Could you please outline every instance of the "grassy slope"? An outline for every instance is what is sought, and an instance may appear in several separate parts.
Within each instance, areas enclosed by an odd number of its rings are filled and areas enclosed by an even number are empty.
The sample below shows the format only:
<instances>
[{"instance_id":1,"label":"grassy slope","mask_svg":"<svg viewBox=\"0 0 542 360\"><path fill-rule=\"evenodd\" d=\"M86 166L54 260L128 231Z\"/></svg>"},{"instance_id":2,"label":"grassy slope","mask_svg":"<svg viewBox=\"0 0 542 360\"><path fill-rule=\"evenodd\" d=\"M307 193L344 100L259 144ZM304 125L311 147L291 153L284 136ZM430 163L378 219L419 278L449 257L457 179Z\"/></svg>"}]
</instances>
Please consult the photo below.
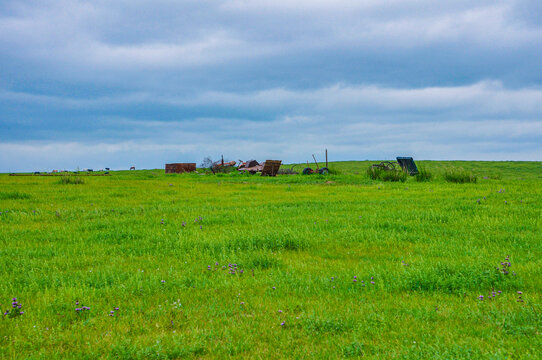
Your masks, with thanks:
<instances>
[{"instance_id":1,"label":"grassy slope","mask_svg":"<svg viewBox=\"0 0 542 360\"><path fill-rule=\"evenodd\" d=\"M62 185L53 177L11 177L0 174L0 308L6 312L15 296L23 305L24 315L14 319L0 318L0 356L7 358L168 358L193 357L332 358L350 356L428 358L537 358L540 342L542 273L542 167L541 163L425 162L424 166L437 173L450 165L473 169L480 176L477 184L449 184L438 178L428 183L375 183L363 176L368 162L342 162L331 165L343 174L326 177L283 176L275 178L236 176L163 175L163 171L116 172L110 177L88 177L84 185ZM505 276L494 269L510 254L514 275ZM221 268L231 263L244 270L233 275ZM76 314L76 300L92 310ZM488 300L492 288L503 293ZM522 291L524 302L517 302L517 291ZM107 314L117 306L121 309L112 317Z\"/></svg>"}]
</instances>

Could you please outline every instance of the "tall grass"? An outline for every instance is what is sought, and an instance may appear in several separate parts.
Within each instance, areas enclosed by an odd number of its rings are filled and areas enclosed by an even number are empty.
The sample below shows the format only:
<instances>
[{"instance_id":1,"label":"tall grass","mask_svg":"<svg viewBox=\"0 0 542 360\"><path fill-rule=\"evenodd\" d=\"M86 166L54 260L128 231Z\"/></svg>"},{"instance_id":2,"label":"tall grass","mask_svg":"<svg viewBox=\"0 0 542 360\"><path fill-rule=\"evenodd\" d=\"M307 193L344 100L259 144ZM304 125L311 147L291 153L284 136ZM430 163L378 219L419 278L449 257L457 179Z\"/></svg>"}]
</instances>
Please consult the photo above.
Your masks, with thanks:
<instances>
[{"instance_id":1,"label":"tall grass","mask_svg":"<svg viewBox=\"0 0 542 360\"><path fill-rule=\"evenodd\" d=\"M477 183L477 176L471 172L467 171L462 168L447 168L444 173L444 178L447 182L460 183Z\"/></svg>"},{"instance_id":2,"label":"tall grass","mask_svg":"<svg viewBox=\"0 0 542 360\"><path fill-rule=\"evenodd\" d=\"M340 168L334 167L329 167L328 170L329 170L329 174L334 175L342 175L343 173L344 172L339 169Z\"/></svg>"},{"instance_id":3,"label":"tall grass","mask_svg":"<svg viewBox=\"0 0 542 360\"><path fill-rule=\"evenodd\" d=\"M29 194L20 192L18 191L10 191L8 192L0 192L0 200L22 200L29 199L31 196Z\"/></svg>"},{"instance_id":4,"label":"tall grass","mask_svg":"<svg viewBox=\"0 0 542 360\"><path fill-rule=\"evenodd\" d=\"M80 176L62 176L60 180L60 184L84 184L85 182L85 180Z\"/></svg>"},{"instance_id":5,"label":"tall grass","mask_svg":"<svg viewBox=\"0 0 542 360\"><path fill-rule=\"evenodd\" d=\"M384 170L380 168L370 166L366 172L368 177L373 180L379 180L389 182L404 182L407 180L408 176L407 172L400 170Z\"/></svg>"},{"instance_id":6,"label":"tall grass","mask_svg":"<svg viewBox=\"0 0 542 360\"><path fill-rule=\"evenodd\" d=\"M419 166L418 168L418 172L415 176L416 181L419 182L426 182L431 181L432 177L433 179L433 174L426 168L422 166Z\"/></svg>"}]
</instances>

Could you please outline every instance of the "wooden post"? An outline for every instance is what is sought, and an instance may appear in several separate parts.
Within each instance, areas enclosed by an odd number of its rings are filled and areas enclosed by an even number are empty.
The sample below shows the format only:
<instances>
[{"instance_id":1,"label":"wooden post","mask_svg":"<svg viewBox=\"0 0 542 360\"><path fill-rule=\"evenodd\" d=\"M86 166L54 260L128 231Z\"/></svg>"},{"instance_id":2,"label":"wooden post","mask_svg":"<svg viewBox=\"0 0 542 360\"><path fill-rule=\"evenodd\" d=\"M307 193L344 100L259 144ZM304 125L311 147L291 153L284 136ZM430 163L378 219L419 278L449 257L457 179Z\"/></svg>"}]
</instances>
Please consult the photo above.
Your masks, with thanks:
<instances>
[{"instance_id":1,"label":"wooden post","mask_svg":"<svg viewBox=\"0 0 542 360\"><path fill-rule=\"evenodd\" d=\"M328 168L328 152L326 148L325 150L326 164L326 168Z\"/></svg>"},{"instance_id":2,"label":"wooden post","mask_svg":"<svg viewBox=\"0 0 542 360\"><path fill-rule=\"evenodd\" d=\"M312 154L312 156L315 162L316 166L316 170L318 171L319 170L319 166L315 158L314 154Z\"/></svg>"}]
</instances>

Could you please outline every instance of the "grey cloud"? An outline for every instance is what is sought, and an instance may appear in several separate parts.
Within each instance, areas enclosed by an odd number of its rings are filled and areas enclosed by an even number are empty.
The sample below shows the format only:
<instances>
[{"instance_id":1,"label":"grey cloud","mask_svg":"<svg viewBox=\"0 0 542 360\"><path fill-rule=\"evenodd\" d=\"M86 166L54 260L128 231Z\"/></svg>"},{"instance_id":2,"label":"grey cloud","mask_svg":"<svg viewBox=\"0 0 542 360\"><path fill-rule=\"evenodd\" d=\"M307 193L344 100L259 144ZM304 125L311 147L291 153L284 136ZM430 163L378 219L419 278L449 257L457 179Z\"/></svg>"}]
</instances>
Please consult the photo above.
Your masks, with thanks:
<instances>
[{"instance_id":1,"label":"grey cloud","mask_svg":"<svg viewBox=\"0 0 542 360\"><path fill-rule=\"evenodd\" d=\"M462 121L446 121L429 124L420 123L400 124L359 123L345 126L316 119L310 122L311 127L306 127L305 118L299 121L283 118L272 122L258 123L240 120L223 122L210 119L199 119L189 123L130 123L136 130L154 134L154 140L124 140L113 143L101 142L8 142L0 143L0 151L4 156L0 165L3 171L51 170L55 168L100 167L124 168L130 165L151 168L162 167L164 162L179 161L200 161L204 156L211 155L217 158L221 153L231 159L254 157L259 159L280 158L286 161L302 161L313 153L320 153L324 147L329 149L333 160L368 159L378 159L393 158L398 155L411 155L422 159L507 160L511 159L540 160L542 153L538 139L542 137L542 122L504 121L483 121L475 123ZM510 139L522 141L510 146Z\"/></svg>"},{"instance_id":2,"label":"grey cloud","mask_svg":"<svg viewBox=\"0 0 542 360\"><path fill-rule=\"evenodd\" d=\"M258 91L240 93L236 92L219 92L213 91L185 96L177 96L139 92L94 98L75 98L29 94L21 92L0 91L0 100L42 104L64 108L96 109L130 104L169 105L181 108L192 107L211 107L241 109L249 109L272 113L274 109L281 109L279 113L307 113L312 115L334 113L351 115L358 114L429 112L451 112L471 116L507 116L511 114L516 117L538 117L542 112L542 89L530 87L517 89L504 87L500 81L484 81L463 86L412 88L393 88L370 85L337 84L323 88L300 90L281 88L266 89Z\"/></svg>"},{"instance_id":3,"label":"grey cloud","mask_svg":"<svg viewBox=\"0 0 542 360\"><path fill-rule=\"evenodd\" d=\"M178 68L204 66L210 63L227 63L240 58L268 56L279 56L323 49L356 47L379 51L385 46L400 49L450 42L486 47L507 47L514 48L531 44L542 36L541 27L529 26L510 16L515 8L513 2L489 2L476 4L461 2L454 6L449 3L416 2L404 7L399 1L393 3L344 1L336 2L222 2L218 6L208 2L175 4L171 2L155 2L151 5L138 2L86 2L60 1L41 6L34 4L26 6L17 4L11 14L0 18L0 39L14 48L13 57L21 53L47 61L67 63L71 66L87 65L122 70L163 67Z\"/></svg>"},{"instance_id":4,"label":"grey cloud","mask_svg":"<svg viewBox=\"0 0 542 360\"><path fill-rule=\"evenodd\" d=\"M105 1L36 1L5 1L0 4L0 140L3 153L0 170L32 163L31 152L40 152L40 164L75 163L81 158L98 166L102 158L129 163L137 145L146 146L142 165L153 166L177 155L195 160L203 156L227 152L234 158L253 151L255 156L275 155L294 162L297 155L315 152L320 145L332 147L338 159L387 157L404 152L427 158L504 159L541 159L539 140L542 109L542 74L538 69L542 51L542 12L538 1L375 1L272 0L258 1Z\"/></svg>"}]
</instances>

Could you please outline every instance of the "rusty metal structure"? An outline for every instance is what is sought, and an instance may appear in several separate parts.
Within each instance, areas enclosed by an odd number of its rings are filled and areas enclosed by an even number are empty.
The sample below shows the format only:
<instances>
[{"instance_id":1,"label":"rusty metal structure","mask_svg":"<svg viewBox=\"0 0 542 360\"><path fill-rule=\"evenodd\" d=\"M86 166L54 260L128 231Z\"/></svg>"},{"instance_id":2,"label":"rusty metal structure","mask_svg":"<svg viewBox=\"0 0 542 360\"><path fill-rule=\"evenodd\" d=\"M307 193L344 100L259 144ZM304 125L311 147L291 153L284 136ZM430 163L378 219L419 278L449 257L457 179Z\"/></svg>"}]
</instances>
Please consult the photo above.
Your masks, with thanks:
<instances>
[{"instance_id":1,"label":"rusty metal structure","mask_svg":"<svg viewBox=\"0 0 542 360\"><path fill-rule=\"evenodd\" d=\"M254 160L250 160L246 162L241 162L241 164L238 168L238 171L245 171L251 173L249 174L254 174L261 171L261 176L276 176L280 168L282 161L280 160L267 160L261 164Z\"/></svg>"},{"instance_id":2,"label":"rusty metal structure","mask_svg":"<svg viewBox=\"0 0 542 360\"><path fill-rule=\"evenodd\" d=\"M280 160L266 160L263 165L263 167L261 171L261 176L276 176L280 168L282 161Z\"/></svg>"},{"instance_id":3,"label":"rusty metal structure","mask_svg":"<svg viewBox=\"0 0 542 360\"><path fill-rule=\"evenodd\" d=\"M165 174L178 173L191 172L196 171L196 163L172 163L168 164L165 164Z\"/></svg>"},{"instance_id":4,"label":"rusty metal structure","mask_svg":"<svg viewBox=\"0 0 542 360\"><path fill-rule=\"evenodd\" d=\"M408 172L411 176L415 175L419 172L415 163L412 157L396 157L396 159L398 163L401 167L403 171Z\"/></svg>"},{"instance_id":5,"label":"rusty metal structure","mask_svg":"<svg viewBox=\"0 0 542 360\"><path fill-rule=\"evenodd\" d=\"M238 167L237 171L243 171L251 173L249 174L254 174L262 170L264 165L263 162L261 165L258 161L254 160L249 160L245 162L244 162L240 160L240 164Z\"/></svg>"},{"instance_id":6,"label":"rusty metal structure","mask_svg":"<svg viewBox=\"0 0 542 360\"><path fill-rule=\"evenodd\" d=\"M316 173L319 174L324 175L328 175L330 172L328 168L328 153L326 148L325 152L326 162L326 166L321 168L319 166L314 154L312 154L316 167L316 171L309 167L309 164L307 160L307 167L303 169L302 174L304 175L308 175Z\"/></svg>"},{"instance_id":7,"label":"rusty metal structure","mask_svg":"<svg viewBox=\"0 0 542 360\"><path fill-rule=\"evenodd\" d=\"M386 171L393 171L397 170L396 167L397 163L389 161L383 161L382 163L370 165L374 169L378 169Z\"/></svg>"},{"instance_id":8,"label":"rusty metal structure","mask_svg":"<svg viewBox=\"0 0 542 360\"><path fill-rule=\"evenodd\" d=\"M418 174L418 170L416 165L412 157L396 157L397 162L388 161L384 161L378 164L373 164L371 167L374 169L380 169L386 171L397 171L401 170L407 173L412 176Z\"/></svg>"}]
</instances>

